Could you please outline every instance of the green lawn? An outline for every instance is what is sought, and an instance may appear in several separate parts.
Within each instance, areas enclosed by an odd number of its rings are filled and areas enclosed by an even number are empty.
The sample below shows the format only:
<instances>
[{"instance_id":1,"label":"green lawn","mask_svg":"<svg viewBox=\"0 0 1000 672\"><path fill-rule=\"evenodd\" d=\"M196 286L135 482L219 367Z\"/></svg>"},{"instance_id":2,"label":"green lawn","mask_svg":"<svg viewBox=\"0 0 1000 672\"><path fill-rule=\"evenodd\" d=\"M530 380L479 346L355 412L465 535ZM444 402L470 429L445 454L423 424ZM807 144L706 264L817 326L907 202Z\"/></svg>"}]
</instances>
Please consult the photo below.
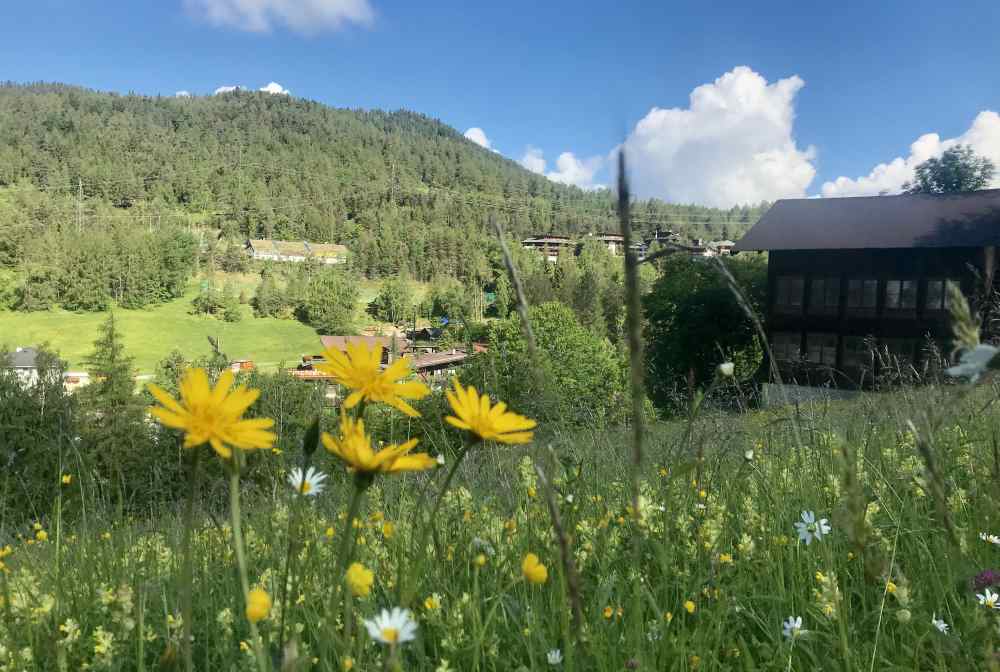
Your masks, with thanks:
<instances>
[{"instance_id":1,"label":"green lawn","mask_svg":"<svg viewBox=\"0 0 1000 672\"><path fill-rule=\"evenodd\" d=\"M319 337L313 329L296 321L253 317L250 306L244 306L244 319L238 323L228 323L217 319L192 315L188 312L196 289L192 289L188 296L169 303L140 310L116 310L128 353L133 356L141 374L152 373L156 364L174 348L179 348L187 357L194 358L210 353L207 335L218 338L225 353L232 359L244 358L251 359L263 368L274 368L283 362L288 365L296 364L303 353L314 354L320 350ZM91 352L101 323L106 319L108 313L76 313L59 310L38 313L0 312L0 347L33 346L48 342L74 370L83 367L83 358Z\"/></svg>"}]
</instances>

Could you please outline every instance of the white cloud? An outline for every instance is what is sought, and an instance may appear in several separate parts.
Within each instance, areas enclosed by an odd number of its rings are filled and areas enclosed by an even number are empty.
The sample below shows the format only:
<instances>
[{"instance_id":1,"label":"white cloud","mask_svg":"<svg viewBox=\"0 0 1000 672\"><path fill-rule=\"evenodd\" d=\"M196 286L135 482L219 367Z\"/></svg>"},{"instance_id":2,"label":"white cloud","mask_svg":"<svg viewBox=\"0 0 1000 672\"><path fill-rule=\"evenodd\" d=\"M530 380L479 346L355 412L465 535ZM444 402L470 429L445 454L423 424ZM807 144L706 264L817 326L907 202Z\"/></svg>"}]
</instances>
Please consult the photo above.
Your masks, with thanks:
<instances>
[{"instance_id":1,"label":"white cloud","mask_svg":"<svg viewBox=\"0 0 1000 672\"><path fill-rule=\"evenodd\" d=\"M182 98L184 98L191 97L191 93L188 91L184 90L180 90L175 93L175 97Z\"/></svg>"},{"instance_id":2,"label":"white cloud","mask_svg":"<svg viewBox=\"0 0 1000 672\"><path fill-rule=\"evenodd\" d=\"M710 83L696 87L690 94L688 108L653 108L635 127L625 143L633 190L640 197L658 197L675 202L688 202L721 207L803 195L815 175L813 147L798 149L793 136L795 95L805 85L801 78L793 76L771 83L747 66L739 66Z\"/></svg>"},{"instance_id":3,"label":"white cloud","mask_svg":"<svg viewBox=\"0 0 1000 672\"><path fill-rule=\"evenodd\" d=\"M542 150L528 145L523 156L519 161L520 165L532 172L543 175L546 167L546 160L544 159Z\"/></svg>"},{"instance_id":4,"label":"white cloud","mask_svg":"<svg viewBox=\"0 0 1000 672\"><path fill-rule=\"evenodd\" d=\"M215 25L232 27L251 32L268 32L280 24L302 33L311 34L340 28L347 24L369 25L374 19L374 12L368 0L184 0L184 5L191 14Z\"/></svg>"},{"instance_id":5,"label":"white cloud","mask_svg":"<svg viewBox=\"0 0 1000 672\"><path fill-rule=\"evenodd\" d=\"M556 164L557 170L545 173L546 177L553 181L565 184L577 186L584 189L602 189L603 185L594 183L594 176L601 167L603 161L601 157L597 156L582 160L577 158L572 152L563 152L557 159Z\"/></svg>"},{"instance_id":6,"label":"white cloud","mask_svg":"<svg viewBox=\"0 0 1000 672\"><path fill-rule=\"evenodd\" d=\"M899 193L904 183L913 179L916 166L930 158L938 157L946 150L959 144L968 144L978 154L992 160L996 166L1000 166L1000 116L994 111L985 110L979 113L968 130L958 137L942 140L937 133L924 134L911 144L909 154L906 158L898 157L887 163L878 164L868 175L853 179L842 176L822 184L822 195L828 197L876 195L883 193ZM996 174L992 187L1000 186L1000 174Z\"/></svg>"},{"instance_id":7,"label":"white cloud","mask_svg":"<svg viewBox=\"0 0 1000 672\"><path fill-rule=\"evenodd\" d=\"M223 85L214 90L213 95L219 95L232 92L241 89L242 87L235 85Z\"/></svg>"},{"instance_id":8,"label":"white cloud","mask_svg":"<svg viewBox=\"0 0 1000 672\"><path fill-rule=\"evenodd\" d=\"M269 93L273 95L290 95L290 91L281 86L279 83L273 81L265 86L260 88L259 91Z\"/></svg>"},{"instance_id":9,"label":"white cloud","mask_svg":"<svg viewBox=\"0 0 1000 672\"><path fill-rule=\"evenodd\" d=\"M481 127L471 127L465 131L464 136L466 138L478 145L486 149L492 149L491 142Z\"/></svg>"}]
</instances>

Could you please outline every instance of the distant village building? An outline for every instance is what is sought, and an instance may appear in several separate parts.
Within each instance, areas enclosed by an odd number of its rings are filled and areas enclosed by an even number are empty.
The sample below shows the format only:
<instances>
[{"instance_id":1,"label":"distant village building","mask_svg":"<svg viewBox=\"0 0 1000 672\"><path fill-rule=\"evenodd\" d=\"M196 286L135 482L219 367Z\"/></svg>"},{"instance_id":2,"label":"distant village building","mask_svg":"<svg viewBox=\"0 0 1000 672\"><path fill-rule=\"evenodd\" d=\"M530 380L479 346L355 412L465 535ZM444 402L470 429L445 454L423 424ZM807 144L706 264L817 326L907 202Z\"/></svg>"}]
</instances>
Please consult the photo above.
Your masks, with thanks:
<instances>
[{"instance_id":1,"label":"distant village building","mask_svg":"<svg viewBox=\"0 0 1000 672\"><path fill-rule=\"evenodd\" d=\"M12 352L7 354L5 368L11 369L24 385L31 386L38 382L39 376L37 365L37 360L39 352L37 349L30 347L18 347Z\"/></svg>"},{"instance_id":2,"label":"distant village building","mask_svg":"<svg viewBox=\"0 0 1000 672\"><path fill-rule=\"evenodd\" d=\"M599 242L606 246L611 255L620 256L624 255L625 246L624 241L624 236L617 234L591 234L590 238ZM631 245L634 252L640 256L645 254L647 246L643 241L634 241Z\"/></svg>"},{"instance_id":3,"label":"distant village building","mask_svg":"<svg viewBox=\"0 0 1000 672\"><path fill-rule=\"evenodd\" d=\"M728 240L718 241L705 241L702 239L695 239L689 247L689 253L695 257L705 257L726 256L731 254L735 245L733 241Z\"/></svg>"},{"instance_id":4,"label":"distant village building","mask_svg":"<svg viewBox=\"0 0 1000 672\"><path fill-rule=\"evenodd\" d=\"M560 255L565 254L574 254L576 249L576 242L566 236L548 235L529 238L522 240L522 247L526 249L532 249L541 253L547 261L553 263L557 261Z\"/></svg>"},{"instance_id":5,"label":"distant village building","mask_svg":"<svg viewBox=\"0 0 1000 672\"><path fill-rule=\"evenodd\" d=\"M773 358L784 376L811 385L824 384L850 388L871 383L870 372L879 368L869 344L888 352L896 362L918 364L924 356L922 345L929 336L946 351L951 336L946 283L954 281L968 298L980 292L991 293L996 264L996 247L1000 242L1000 189L957 194L801 199L779 200L735 246L734 251L769 251L768 271L767 328Z\"/></svg>"},{"instance_id":6,"label":"distant village building","mask_svg":"<svg viewBox=\"0 0 1000 672\"><path fill-rule=\"evenodd\" d=\"M286 241L276 240L250 239L247 244L247 249L254 260L301 263L311 258L323 264L332 265L346 263L348 251L345 246L337 244Z\"/></svg>"}]
</instances>

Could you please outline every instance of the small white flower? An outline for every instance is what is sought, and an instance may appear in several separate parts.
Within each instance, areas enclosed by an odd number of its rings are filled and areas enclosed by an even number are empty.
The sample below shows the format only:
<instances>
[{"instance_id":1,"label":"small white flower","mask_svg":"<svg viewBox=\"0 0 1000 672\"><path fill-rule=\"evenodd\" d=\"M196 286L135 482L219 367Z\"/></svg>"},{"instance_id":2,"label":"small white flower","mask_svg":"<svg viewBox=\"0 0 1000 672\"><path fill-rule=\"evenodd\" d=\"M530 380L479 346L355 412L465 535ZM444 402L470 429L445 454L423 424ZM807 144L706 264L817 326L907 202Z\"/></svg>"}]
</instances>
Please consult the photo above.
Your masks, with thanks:
<instances>
[{"instance_id":1,"label":"small white flower","mask_svg":"<svg viewBox=\"0 0 1000 672\"><path fill-rule=\"evenodd\" d=\"M980 533L979 537L982 541L990 543L996 545L1000 545L1000 536L984 533Z\"/></svg>"},{"instance_id":2,"label":"small white flower","mask_svg":"<svg viewBox=\"0 0 1000 672\"><path fill-rule=\"evenodd\" d=\"M807 631L802 628L802 616L794 617L790 616L787 620L783 622L783 634L786 639L794 639L804 635Z\"/></svg>"},{"instance_id":3,"label":"small white flower","mask_svg":"<svg viewBox=\"0 0 1000 672\"><path fill-rule=\"evenodd\" d=\"M801 514L801 521L794 524L797 531L799 539L809 545L814 538L818 541L821 541L823 536L829 534L832 529L825 518L816 521L814 512L810 511L803 511Z\"/></svg>"},{"instance_id":4,"label":"small white flower","mask_svg":"<svg viewBox=\"0 0 1000 672\"><path fill-rule=\"evenodd\" d=\"M311 467L303 474L301 468L296 467L291 470L288 476L288 483L294 490L306 496L310 496L314 497L320 494L326 487L323 481L327 478L326 474Z\"/></svg>"},{"instance_id":5,"label":"small white flower","mask_svg":"<svg viewBox=\"0 0 1000 672\"><path fill-rule=\"evenodd\" d=\"M950 367L945 370L946 374L953 377L969 377L971 382L976 382L988 366L991 361L1000 351L996 347L981 344L970 350L965 350L961 356L958 365Z\"/></svg>"},{"instance_id":6,"label":"small white flower","mask_svg":"<svg viewBox=\"0 0 1000 672\"><path fill-rule=\"evenodd\" d=\"M744 453L744 457L746 461L753 461L755 454L754 449L747 449Z\"/></svg>"},{"instance_id":7,"label":"small white flower","mask_svg":"<svg viewBox=\"0 0 1000 672\"><path fill-rule=\"evenodd\" d=\"M439 454L436 459L438 465L443 466L445 465L445 458L443 454Z\"/></svg>"},{"instance_id":8,"label":"small white flower","mask_svg":"<svg viewBox=\"0 0 1000 672\"><path fill-rule=\"evenodd\" d=\"M717 369L719 376L725 378L734 376L734 362L725 362L718 365Z\"/></svg>"},{"instance_id":9,"label":"small white flower","mask_svg":"<svg viewBox=\"0 0 1000 672\"><path fill-rule=\"evenodd\" d=\"M948 634L949 629L949 625L942 619L938 619L935 612L932 616L931 624L940 632L944 634Z\"/></svg>"},{"instance_id":10,"label":"small white flower","mask_svg":"<svg viewBox=\"0 0 1000 672\"><path fill-rule=\"evenodd\" d=\"M993 593L988 587L983 594L976 594L980 604L990 609L1000 609L1000 604L998 604L998 600L1000 600L1000 595Z\"/></svg>"},{"instance_id":11,"label":"small white flower","mask_svg":"<svg viewBox=\"0 0 1000 672\"><path fill-rule=\"evenodd\" d=\"M472 551L482 552L491 557L495 556L495 550L491 543L479 537L474 537L471 542Z\"/></svg>"},{"instance_id":12,"label":"small white flower","mask_svg":"<svg viewBox=\"0 0 1000 672\"><path fill-rule=\"evenodd\" d=\"M412 617L411 612L395 606L391 611L384 609L371 620L364 620L364 624L372 639L387 645L393 646L414 640L417 627L417 623Z\"/></svg>"},{"instance_id":13,"label":"small white flower","mask_svg":"<svg viewBox=\"0 0 1000 672\"><path fill-rule=\"evenodd\" d=\"M572 504L574 501L574 495L572 494L567 494L565 498L565 502L568 504Z\"/></svg>"},{"instance_id":14,"label":"small white flower","mask_svg":"<svg viewBox=\"0 0 1000 672\"><path fill-rule=\"evenodd\" d=\"M549 665L556 666L562 663L563 657L559 648L550 650L547 654L547 660Z\"/></svg>"}]
</instances>

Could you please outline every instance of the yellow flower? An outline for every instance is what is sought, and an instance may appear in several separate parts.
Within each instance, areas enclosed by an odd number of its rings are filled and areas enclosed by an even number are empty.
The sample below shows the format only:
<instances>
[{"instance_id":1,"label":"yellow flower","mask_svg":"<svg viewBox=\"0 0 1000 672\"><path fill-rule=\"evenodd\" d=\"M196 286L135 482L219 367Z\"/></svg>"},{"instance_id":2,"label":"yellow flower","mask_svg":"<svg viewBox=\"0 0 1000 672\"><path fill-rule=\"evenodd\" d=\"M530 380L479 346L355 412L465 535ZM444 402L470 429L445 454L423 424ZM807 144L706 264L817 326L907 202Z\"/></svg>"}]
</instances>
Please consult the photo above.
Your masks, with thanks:
<instances>
[{"instance_id":1,"label":"yellow flower","mask_svg":"<svg viewBox=\"0 0 1000 672\"><path fill-rule=\"evenodd\" d=\"M603 610L603 615L605 619L611 619L614 613L614 609L610 606L606 606Z\"/></svg>"},{"instance_id":2,"label":"yellow flower","mask_svg":"<svg viewBox=\"0 0 1000 672\"><path fill-rule=\"evenodd\" d=\"M522 562L522 572L524 576L530 583L537 584L542 584L546 582L548 577L548 572L546 566L541 563L537 555L533 553L527 553Z\"/></svg>"},{"instance_id":3,"label":"yellow flower","mask_svg":"<svg viewBox=\"0 0 1000 672\"><path fill-rule=\"evenodd\" d=\"M387 521L383 523L381 530L384 538L386 539L390 539L393 537L395 530L395 525L391 521Z\"/></svg>"},{"instance_id":4,"label":"yellow flower","mask_svg":"<svg viewBox=\"0 0 1000 672\"><path fill-rule=\"evenodd\" d=\"M249 592L245 611L247 619L252 623L256 623L267 618L270 612L272 605L271 599L267 592L259 588L255 588Z\"/></svg>"},{"instance_id":5,"label":"yellow flower","mask_svg":"<svg viewBox=\"0 0 1000 672\"><path fill-rule=\"evenodd\" d=\"M245 450L271 448L275 440L275 434L267 430L274 424L273 420L265 418L243 419L242 415L259 396L259 390L246 389L243 385L230 391L234 378L231 371L224 371L213 389L204 369L196 368L187 370L180 382L180 400L175 399L155 384L149 384L148 389L162 406L150 407L150 411L164 426L185 431L185 448L192 448L208 442L221 458L230 458L232 446Z\"/></svg>"},{"instance_id":6,"label":"yellow flower","mask_svg":"<svg viewBox=\"0 0 1000 672\"><path fill-rule=\"evenodd\" d=\"M63 474L61 478L61 481L63 485L70 485L72 481L72 475L68 474Z\"/></svg>"},{"instance_id":7,"label":"yellow flower","mask_svg":"<svg viewBox=\"0 0 1000 672\"><path fill-rule=\"evenodd\" d=\"M536 421L506 410L506 403L499 402L492 406L487 395L480 395L472 385L465 388L455 378L453 390L446 390L447 397L455 416L448 416L444 419L454 427L471 432L484 440L493 440L510 444L522 444L530 442L533 437L532 429L536 427Z\"/></svg>"},{"instance_id":8,"label":"yellow flower","mask_svg":"<svg viewBox=\"0 0 1000 672\"><path fill-rule=\"evenodd\" d=\"M693 614L696 610L696 605L692 600L686 600L683 605L685 609L689 614Z\"/></svg>"},{"instance_id":9,"label":"yellow flower","mask_svg":"<svg viewBox=\"0 0 1000 672\"><path fill-rule=\"evenodd\" d=\"M436 592L426 598L424 602L424 606L427 611L434 611L441 608L441 604L440 597Z\"/></svg>"},{"instance_id":10,"label":"yellow flower","mask_svg":"<svg viewBox=\"0 0 1000 672\"><path fill-rule=\"evenodd\" d=\"M364 473L387 473L403 471L420 471L437 467L437 461L426 453L408 454L418 443L418 439L412 439L400 445L392 444L383 448L377 452L373 450L370 437L366 434L363 420L350 418L341 410L340 437L336 438L325 432L322 435L322 442L329 452L341 458L353 470Z\"/></svg>"},{"instance_id":11,"label":"yellow flower","mask_svg":"<svg viewBox=\"0 0 1000 672\"><path fill-rule=\"evenodd\" d=\"M698 495L700 499L704 499L707 498L707 492L703 489L698 491Z\"/></svg>"},{"instance_id":12,"label":"yellow flower","mask_svg":"<svg viewBox=\"0 0 1000 672\"><path fill-rule=\"evenodd\" d=\"M102 533L101 538L102 540L106 541L111 540L112 536L110 532L106 531Z\"/></svg>"},{"instance_id":13,"label":"yellow flower","mask_svg":"<svg viewBox=\"0 0 1000 672\"><path fill-rule=\"evenodd\" d=\"M349 656L345 656L341 662L341 667L344 672L348 672L354 668L354 662L353 658Z\"/></svg>"},{"instance_id":14,"label":"yellow flower","mask_svg":"<svg viewBox=\"0 0 1000 672\"><path fill-rule=\"evenodd\" d=\"M887 582L886 588L887 592L891 594L895 594L897 590L897 585L893 582L891 580Z\"/></svg>"},{"instance_id":15,"label":"yellow flower","mask_svg":"<svg viewBox=\"0 0 1000 672\"><path fill-rule=\"evenodd\" d=\"M44 529L37 531L35 536L38 541L43 542L48 540L48 534Z\"/></svg>"},{"instance_id":16,"label":"yellow flower","mask_svg":"<svg viewBox=\"0 0 1000 672\"><path fill-rule=\"evenodd\" d=\"M658 472L660 476L665 478L669 476L669 472L667 468L663 467L661 467Z\"/></svg>"},{"instance_id":17,"label":"yellow flower","mask_svg":"<svg viewBox=\"0 0 1000 672\"><path fill-rule=\"evenodd\" d=\"M358 561L351 564L346 573L346 579L352 594L357 597L364 597L369 595L374 581L374 575L372 571L368 569Z\"/></svg>"},{"instance_id":18,"label":"yellow flower","mask_svg":"<svg viewBox=\"0 0 1000 672\"><path fill-rule=\"evenodd\" d=\"M728 553L724 553L719 556L719 560L720 564L733 564L733 556Z\"/></svg>"},{"instance_id":19,"label":"yellow flower","mask_svg":"<svg viewBox=\"0 0 1000 672\"><path fill-rule=\"evenodd\" d=\"M535 487L533 486L529 486L527 490L527 494L530 498L534 499L537 495L537 492Z\"/></svg>"},{"instance_id":20,"label":"yellow flower","mask_svg":"<svg viewBox=\"0 0 1000 672\"><path fill-rule=\"evenodd\" d=\"M330 526L325 531L325 535L327 539L331 539L334 537L335 533L334 527Z\"/></svg>"},{"instance_id":21,"label":"yellow flower","mask_svg":"<svg viewBox=\"0 0 1000 672\"><path fill-rule=\"evenodd\" d=\"M664 619L668 624L672 621L673 617L673 613L668 611L664 613Z\"/></svg>"},{"instance_id":22,"label":"yellow flower","mask_svg":"<svg viewBox=\"0 0 1000 672\"><path fill-rule=\"evenodd\" d=\"M419 413L403 399L419 400L431 393L426 385L416 380L401 381L412 374L411 360L407 357L398 358L383 370L381 363L384 348L380 345L370 349L365 342L353 342L346 345L346 353L336 348L324 349L323 356L326 362L316 364L314 368L330 375L340 384L353 391L344 401L344 408L351 409L363 400L367 402L383 403L399 410L410 417L419 417Z\"/></svg>"},{"instance_id":23,"label":"yellow flower","mask_svg":"<svg viewBox=\"0 0 1000 672\"><path fill-rule=\"evenodd\" d=\"M474 564L479 567L484 567L487 562L487 558L485 554L480 553L476 556L474 560Z\"/></svg>"}]
</instances>

